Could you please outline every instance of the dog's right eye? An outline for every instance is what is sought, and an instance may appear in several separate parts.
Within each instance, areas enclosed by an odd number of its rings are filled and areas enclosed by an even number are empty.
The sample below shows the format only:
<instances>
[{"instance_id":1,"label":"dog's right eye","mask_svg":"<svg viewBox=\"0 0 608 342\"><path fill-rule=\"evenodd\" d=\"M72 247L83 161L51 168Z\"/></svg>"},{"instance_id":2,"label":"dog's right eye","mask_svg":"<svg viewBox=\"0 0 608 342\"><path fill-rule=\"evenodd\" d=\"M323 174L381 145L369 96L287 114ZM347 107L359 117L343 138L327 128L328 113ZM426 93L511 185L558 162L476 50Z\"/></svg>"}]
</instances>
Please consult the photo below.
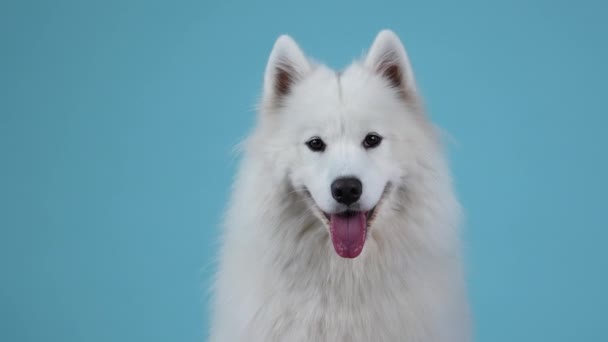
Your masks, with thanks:
<instances>
[{"instance_id":1,"label":"dog's right eye","mask_svg":"<svg viewBox=\"0 0 608 342\"><path fill-rule=\"evenodd\" d=\"M307 141L306 144L310 150L316 152L320 152L324 151L326 146L324 142L320 138L316 137L314 137Z\"/></svg>"}]
</instances>

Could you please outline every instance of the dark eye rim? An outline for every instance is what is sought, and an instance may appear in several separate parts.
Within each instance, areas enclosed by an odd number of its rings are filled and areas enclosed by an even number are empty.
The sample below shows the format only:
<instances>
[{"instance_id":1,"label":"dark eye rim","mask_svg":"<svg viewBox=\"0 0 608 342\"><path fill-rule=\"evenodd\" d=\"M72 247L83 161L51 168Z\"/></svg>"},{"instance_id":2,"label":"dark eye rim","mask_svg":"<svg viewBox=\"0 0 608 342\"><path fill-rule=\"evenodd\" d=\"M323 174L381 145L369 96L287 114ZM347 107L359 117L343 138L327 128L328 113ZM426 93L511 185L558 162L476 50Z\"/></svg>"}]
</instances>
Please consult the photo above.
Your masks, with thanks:
<instances>
[{"instance_id":1,"label":"dark eye rim","mask_svg":"<svg viewBox=\"0 0 608 342\"><path fill-rule=\"evenodd\" d=\"M319 137L316 136L311 138L306 142L307 147L312 151L315 152L322 152L325 150L326 146L325 142Z\"/></svg>"},{"instance_id":2,"label":"dark eye rim","mask_svg":"<svg viewBox=\"0 0 608 342\"><path fill-rule=\"evenodd\" d=\"M383 137L379 134L375 132L369 132L365 137L362 143L363 147L367 149L375 148L375 147L379 146L383 139ZM374 138L377 140L372 142L368 141L368 138Z\"/></svg>"}]
</instances>

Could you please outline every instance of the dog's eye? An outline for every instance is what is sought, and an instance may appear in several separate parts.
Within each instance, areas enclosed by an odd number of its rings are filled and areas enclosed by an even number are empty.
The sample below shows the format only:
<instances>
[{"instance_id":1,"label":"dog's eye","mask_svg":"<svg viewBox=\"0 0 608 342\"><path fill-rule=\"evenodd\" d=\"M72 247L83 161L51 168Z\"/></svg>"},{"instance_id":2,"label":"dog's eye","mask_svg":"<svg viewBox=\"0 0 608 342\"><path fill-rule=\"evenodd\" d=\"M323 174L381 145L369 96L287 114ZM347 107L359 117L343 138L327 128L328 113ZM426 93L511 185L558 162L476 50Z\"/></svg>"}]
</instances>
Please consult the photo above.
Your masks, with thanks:
<instances>
[{"instance_id":1,"label":"dog's eye","mask_svg":"<svg viewBox=\"0 0 608 342\"><path fill-rule=\"evenodd\" d=\"M324 142L320 138L316 137L312 137L308 142L305 142L309 149L315 152L320 152L324 151L326 146Z\"/></svg>"},{"instance_id":2,"label":"dog's eye","mask_svg":"<svg viewBox=\"0 0 608 342\"><path fill-rule=\"evenodd\" d=\"M364 147L364 148L368 149L377 147L381 142L383 138L379 135L375 133L368 133L362 143Z\"/></svg>"}]
</instances>

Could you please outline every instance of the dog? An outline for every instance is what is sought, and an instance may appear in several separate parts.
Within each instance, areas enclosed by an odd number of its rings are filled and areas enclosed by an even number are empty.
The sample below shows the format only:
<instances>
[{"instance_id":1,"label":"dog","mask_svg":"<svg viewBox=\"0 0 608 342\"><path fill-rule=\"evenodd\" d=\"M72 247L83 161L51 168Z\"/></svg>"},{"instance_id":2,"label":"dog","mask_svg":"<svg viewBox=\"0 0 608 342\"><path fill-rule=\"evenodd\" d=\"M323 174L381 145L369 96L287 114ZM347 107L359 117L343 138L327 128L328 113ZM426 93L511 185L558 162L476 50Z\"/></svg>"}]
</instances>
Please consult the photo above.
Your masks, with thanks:
<instances>
[{"instance_id":1,"label":"dog","mask_svg":"<svg viewBox=\"0 0 608 342\"><path fill-rule=\"evenodd\" d=\"M288 35L280 36L274 45L265 70L263 90L256 126L243 145L243 155L225 220L218 270L215 280L210 342L326 341L339 342L465 342L471 340L469 311L459 234L461 208L455 195L439 131L425 113L408 56L398 36L390 30L382 30L365 56L339 73L312 61Z\"/></svg>"}]
</instances>

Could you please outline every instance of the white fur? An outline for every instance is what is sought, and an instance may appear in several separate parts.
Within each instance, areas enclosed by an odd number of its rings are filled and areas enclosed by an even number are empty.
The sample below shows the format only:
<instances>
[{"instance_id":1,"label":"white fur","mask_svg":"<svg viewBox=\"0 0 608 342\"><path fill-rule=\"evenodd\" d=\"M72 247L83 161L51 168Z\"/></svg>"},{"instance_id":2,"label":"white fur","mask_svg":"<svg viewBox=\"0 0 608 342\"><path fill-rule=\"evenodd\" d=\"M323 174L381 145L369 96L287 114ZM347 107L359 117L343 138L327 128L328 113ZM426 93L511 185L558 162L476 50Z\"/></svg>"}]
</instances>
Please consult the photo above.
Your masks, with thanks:
<instances>
[{"instance_id":1,"label":"white fur","mask_svg":"<svg viewBox=\"0 0 608 342\"><path fill-rule=\"evenodd\" d=\"M398 37L390 31L381 31L364 61L354 63L339 75L326 67L310 62L291 38L283 36L278 39L269 59L260 114L257 126L245 145L244 158L234 186L231 205L226 218L223 247L215 287L215 303L211 342L330 341L353 341L460 342L469 340L469 318L461 262L458 230L459 206L453 193L449 173L436 130L422 111L408 57ZM354 259L341 259L333 249L328 230L315 207L330 214L342 208L331 196L330 185L335 178L346 175L357 176L363 182L362 210L368 210L377 204L386 185L391 184L372 223L361 255ZM278 68L287 66L294 80L287 95L279 96L275 89ZM404 73L401 87L392 86L380 69L387 63L397 64ZM366 150L360 145L368 132L376 132L385 138L377 148ZM310 151L304 143L313 136L321 137L328 145L323 153ZM416 96L404 99L400 90Z\"/></svg>"}]
</instances>

